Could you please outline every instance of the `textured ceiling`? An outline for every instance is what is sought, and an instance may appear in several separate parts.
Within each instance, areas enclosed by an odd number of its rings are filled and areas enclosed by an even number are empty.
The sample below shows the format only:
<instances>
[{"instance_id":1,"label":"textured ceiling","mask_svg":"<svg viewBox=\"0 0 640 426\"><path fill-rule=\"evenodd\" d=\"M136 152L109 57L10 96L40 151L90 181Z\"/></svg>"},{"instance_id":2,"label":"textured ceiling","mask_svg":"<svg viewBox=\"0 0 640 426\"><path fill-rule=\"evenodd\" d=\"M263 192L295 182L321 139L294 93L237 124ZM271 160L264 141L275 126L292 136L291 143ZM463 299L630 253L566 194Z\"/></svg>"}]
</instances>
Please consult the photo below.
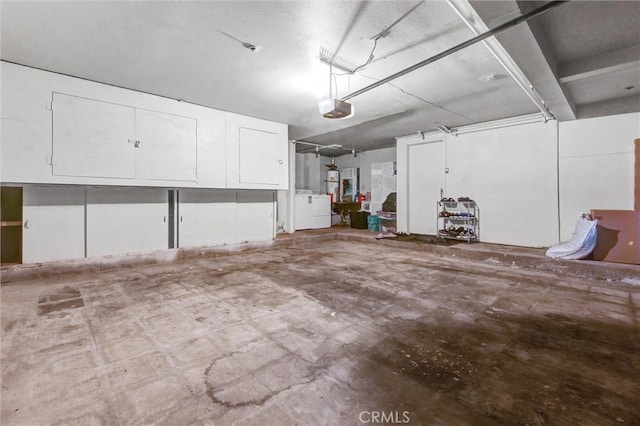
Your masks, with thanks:
<instances>
[{"instance_id":1,"label":"textured ceiling","mask_svg":"<svg viewBox=\"0 0 640 426\"><path fill-rule=\"evenodd\" d=\"M354 66L365 64L374 45L371 39L420 2L416 1L352 2L336 1L194 2L55 2L1 2L1 55L4 60L234 112L290 124L290 138L325 144L336 143L363 150L393 145L395 136L431 130L442 124L451 127L534 112L538 110L483 45L478 44L350 100L355 106L355 117L344 120L326 120L317 112L317 100L329 93L329 68L318 60L319 49L326 48ZM377 42L373 61L351 76L335 69L331 90L340 97L475 36L445 1L424 1ZM558 99L559 108L571 109L571 91L583 102L608 98L610 82L603 83L600 94L584 93L584 84L576 83L564 88L557 81L557 64L580 59L592 52L582 42L565 40L572 4L548 12L548 17L561 10L562 18L538 18L552 47L530 64L536 56L522 51L525 43L533 43L535 34L528 35L528 23L507 31L501 40L517 62L517 55L524 56L522 70L543 87L550 81L557 91L544 96ZM593 22L594 12L578 6L575 19L579 24L578 38L589 28L606 25L610 34L598 42L596 55L608 46L625 47L633 42L618 33L636 31L640 15L628 6L616 8L615 16ZM474 3L484 21L493 26L520 14L515 1ZM259 46L255 53L242 46L242 42ZM626 79L635 79L633 72L626 70ZM516 41L511 49L507 46L509 38ZM552 55L554 64L546 63Z\"/></svg>"}]
</instances>

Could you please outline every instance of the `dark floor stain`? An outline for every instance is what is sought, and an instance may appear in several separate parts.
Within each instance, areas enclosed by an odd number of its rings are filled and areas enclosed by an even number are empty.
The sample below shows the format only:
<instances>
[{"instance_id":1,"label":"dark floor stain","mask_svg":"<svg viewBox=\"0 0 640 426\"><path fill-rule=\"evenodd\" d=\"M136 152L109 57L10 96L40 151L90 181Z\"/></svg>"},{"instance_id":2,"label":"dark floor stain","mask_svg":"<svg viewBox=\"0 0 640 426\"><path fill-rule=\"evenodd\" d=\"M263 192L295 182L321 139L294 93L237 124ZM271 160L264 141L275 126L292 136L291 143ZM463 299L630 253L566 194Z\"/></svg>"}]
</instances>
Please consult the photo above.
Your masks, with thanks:
<instances>
[{"instance_id":1,"label":"dark floor stain","mask_svg":"<svg viewBox=\"0 0 640 426\"><path fill-rule=\"evenodd\" d=\"M38 315L43 315L54 312L61 311L83 307L85 302L80 298L78 299L65 300L60 302L40 304L38 306Z\"/></svg>"},{"instance_id":2,"label":"dark floor stain","mask_svg":"<svg viewBox=\"0 0 640 426\"><path fill-rule=\"evenodd\" d=\"M38 299L38 315L44 315L55 312L64 311L85 306L79 289L69 286L64 287L58 288L47 294L41 295Z\"/></svg>"},{"instance_id":3,"label":"dark floor stain","mask_svg":"<svg viewBox=\"0 0 640 426\"><path fill-rule=\"evenodd\" d=\"M552 318L530 316L519 318L506 318L501 321L519 321L521 326L512 334L505 334L502 329L487 328L487 323L437 325L405 322L395 324L393 335L376 346L361 363L373 382L387 380L390 372L405 379L393 382L393 390L377 393L378 405L397 409L401 404L414 410L412 421L430 423L428 404L420 409L419 399L399 399L397 395L407 395L407 388L423 388L422 394L439 394L438 400L456 408L444 422L453 424L465 419L474 419L473 424L583 424L614 425L623 420L627 424L640 424L640 359L631 328L625 325L567 318L565 322ZM577 327L586 331L576 334ZM377 364L380 368L371 368L371 363Z\"/></svg>"},{"instance_id":4,"label":"dark floor stain","mask_svg":"<svg viewBox=\"0 0 640 426\"><path fill-rule=\"evenodd\" d=\"M405 242L419 243L435 245L444 246L449 246L456 245L462 243L467 243L467 241L459 240L454 240L450 239L440 238L434 235L406 234L397 234L395 240Z\"/></svg>"},{"instance_id":5,"label":"dark floor stain","mask_svg":"<svg viewBox=\"0 0 640 426\"><path fill-rule=\"evenodd\" d=\"M390 282L388 286L379 278L387 274L384 266L371 264L369 270L353 272L359 267L349 264L345 270L336 256L327 256L320 261L327 265L335 263L330 272L289 267L276 278L273 269L262 268L263 275L304 293L326 307L356 322L369 321L373 315L384 339L375 346L358 351L356 371L352 374L369 384L358 389L371 409L410 410L412 423L421 424L595 424L599 425L640 424L640 350L637 325L615 320L607 321L586 318L579 310L567 309L566 314L532 315L526 307L519 306L520 301L540 292L541 287L536 277L517 277L518 286L503 284L511 279L509 275L497 277L495 271L457 268L451 265L434 267L399 258L393 266L403 262L422 275L433 272L423 290L417 277L405 290L419 298L407 298L396 293L404 288L401 282ZM494 291L510 290L499 301L514 310L492 310L475 301L463 302L463 296L474 290L470 278L489 283L493 276L497 279ZM462 307L462 312L454 312L446 307L447 303ZM466 321L454 320L455 313L465 314ZM440 286L440 291L432 292L428 286ZM378 277L373 285L368 278L373 275ZM480 288L489 291L491 287L484 283Z\"/></svg>"}]
</instances>

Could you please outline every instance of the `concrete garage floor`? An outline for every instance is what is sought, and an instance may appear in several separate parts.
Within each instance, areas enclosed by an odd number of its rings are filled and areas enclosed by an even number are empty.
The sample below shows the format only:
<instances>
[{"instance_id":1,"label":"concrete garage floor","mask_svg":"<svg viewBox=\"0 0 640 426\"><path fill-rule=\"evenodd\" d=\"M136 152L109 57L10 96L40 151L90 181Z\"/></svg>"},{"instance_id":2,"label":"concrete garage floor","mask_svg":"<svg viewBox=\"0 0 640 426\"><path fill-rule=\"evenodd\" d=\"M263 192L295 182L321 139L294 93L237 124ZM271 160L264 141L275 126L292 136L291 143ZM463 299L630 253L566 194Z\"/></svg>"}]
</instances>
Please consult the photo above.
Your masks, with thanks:
<instances>
[{"instance_id":1,"label":"concrete garage floor","mask_svg":"<svg viewBox=\"0 0 640 426\"><path fill-rule=\"evenodd\" d=\"M310 424L347 425L386 423L439 425L516 424L640 424L640 287L544 272L537 272L378 244L338 240L155 265L2 284L2 425L89 424L242 424L265 425Z\"/></svg>"}]
</instances>

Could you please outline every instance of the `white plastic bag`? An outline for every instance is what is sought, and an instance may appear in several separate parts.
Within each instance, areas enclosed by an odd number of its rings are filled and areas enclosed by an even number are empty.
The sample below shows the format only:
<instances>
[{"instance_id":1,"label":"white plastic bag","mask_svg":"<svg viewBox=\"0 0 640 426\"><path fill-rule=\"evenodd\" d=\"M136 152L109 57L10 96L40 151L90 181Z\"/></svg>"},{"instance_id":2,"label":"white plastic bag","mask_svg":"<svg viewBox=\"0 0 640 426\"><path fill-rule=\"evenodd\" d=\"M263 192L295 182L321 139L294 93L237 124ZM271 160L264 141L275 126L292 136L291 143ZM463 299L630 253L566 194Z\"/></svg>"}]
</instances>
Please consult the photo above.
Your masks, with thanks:
<instances>
[{"instance_id":1,"label":"white plastic bag","mask_svg":"<svg viewBox=\"0 0 640 426\"><path fill-rule=\"evenodd\" d=\"M570 259L582 259L586 257L592 252L595 247L597 239L597 231L596 227L598 220L590 220L583 216L577 220L574 231L570 240L551 247L547 250L546 255L551 258Z\"/></svg>"}]
</instances>

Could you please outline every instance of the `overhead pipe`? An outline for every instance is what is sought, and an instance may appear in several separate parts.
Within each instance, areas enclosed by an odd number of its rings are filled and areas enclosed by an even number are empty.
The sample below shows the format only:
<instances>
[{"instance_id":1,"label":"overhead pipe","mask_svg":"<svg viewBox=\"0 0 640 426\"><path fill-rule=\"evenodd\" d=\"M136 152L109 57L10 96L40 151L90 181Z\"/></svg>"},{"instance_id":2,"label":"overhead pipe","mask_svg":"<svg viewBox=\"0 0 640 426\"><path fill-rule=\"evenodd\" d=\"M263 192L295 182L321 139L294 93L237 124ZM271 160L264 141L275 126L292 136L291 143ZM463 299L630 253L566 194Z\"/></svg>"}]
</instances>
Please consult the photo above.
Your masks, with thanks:
<instances>
[{"instance_id":1,"label":"overhead pipe","mask_svg":"<svg viewBox=\"0 0 640 426\"><path fill-rule=\"evenodd\" d=\"M325 145L309 142L297 140L292 140L288 141L293 144L299 144L306 145L314 147L309 150L300 152L303 153L314 152L318 153L320 149L341 150L345 151L349 151L356 156L356 154L364 152L354 148L345 147L341 145L335 144L329 145Z\"/></svg>"},{"instance_id":2,"label":"overhead pipe","mask_svg":"<svg viewBox=\"0 0 640 426\"><path fill-rule=\"evenodd\" d=\"M373 83L346 96L340 100L344 101L360 95L389 82L448 56L485 39L491 37L541 14L552 8L559 6L568 2L568 0L562 1L552 1L542 6L502 24L492 29L455 46L431 57Z\"/></svg>"}]
</instances>

